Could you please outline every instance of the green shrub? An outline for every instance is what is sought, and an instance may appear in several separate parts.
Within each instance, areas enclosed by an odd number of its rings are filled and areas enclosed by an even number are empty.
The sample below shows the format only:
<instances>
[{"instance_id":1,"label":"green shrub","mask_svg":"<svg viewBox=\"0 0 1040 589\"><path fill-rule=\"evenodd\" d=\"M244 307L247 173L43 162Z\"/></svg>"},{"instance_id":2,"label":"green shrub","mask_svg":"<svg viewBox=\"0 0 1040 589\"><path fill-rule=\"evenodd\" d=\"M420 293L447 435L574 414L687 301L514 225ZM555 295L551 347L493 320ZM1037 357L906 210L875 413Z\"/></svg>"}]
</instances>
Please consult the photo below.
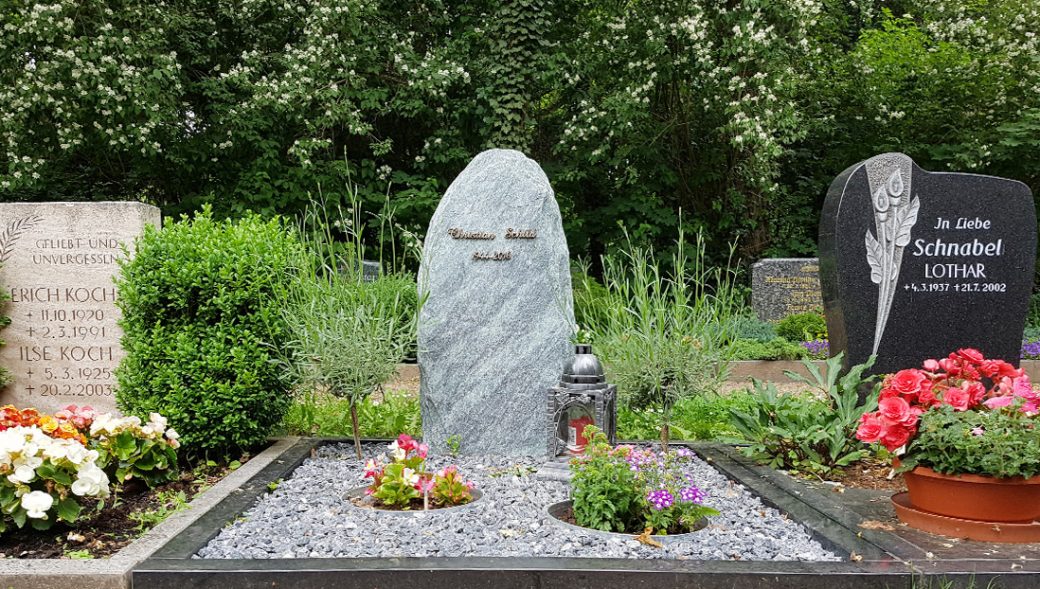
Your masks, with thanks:
<instances>
[{"instance_id":1,"label":"green shrub","mask_svg":"<svg viewBox=\"0 0 1040 589\"><path fill-rule=\"evenodd\" d=\"M1040 340L1040 325L1027 325L1024 330L1023 340L1029 342L1034 342Z\"/></svg>"},{"instance_id":2,"label":"green shrub","mask_svg":"<svg viewBox=\"0 0 1040 589\"><path fill-rule=\"evenodd\" d=\"M353 217L329 218L324 207L312 204L301 223L301 235L304 246L291 263L295 279L280 301L280 312L290 335L286 342L287 353L283 359L283 366L291 376L297 394L326 393L347 399L357 457L361 457L358 405L391 377L416 338L417 296L411 279L384 275L371 282L364 281L359 262L341 258L336 230L344 231L348 241L355 241L355 250L363 255L364 249L360 239L361 223L356 204Z\"/></svg>"},{"instance_id":3,"label":"green shrub","mask_svg":"<svg viewBox=\"0 0 1040 589\"><path fill-rule=\"evenodd\" d=\"M418 288L414 274L399 273L381 276L376 280L368 282L363 285L371 297L386 307L395 310L398 325L415 325L419 305ZM416 359L417 343L415 333L411 333L406 344L404 358L412 360Z\"/></svg>"},{"instance_id":4,"label":"green shrub","mask_svg":"<svg viewBox=\"0 0 1040 589\"><path fill-rule=\"evenodd\" d=\"M778 322L775 329L777 335L791 342L798 343L804 341L816 339L827 339L827 333L826 319L823 315L813 312L807 312L788 316Z\"/></svg>"},{"instance_id":5,"label":"green shrub","mask_svg":"<svg viewBox=\"0 0 1040 589\"><path fill-rule=\"evenodd\" d=\"M789 378L813 386L822 396L787 394L779 394L773 384L754 380L753 404L749 411L733 411L731 423L748 445L743 450L744 454L775 467L815 473L826 473L836 468L846 466L870 454L854 437L861 415L876 408L878 388L861 404L858 391L865 385L873 382L876 377L863 378L863 373L876 361L873 356L865 363L852 367L846 375L840 377L843 353L827 360L826 376L810 361L802 361L813 379L808 379L789 371L785 373Z\"/></svg>"},{"instance_id":6,"label":"green shrub","mask_svg":"<svg viewBox=\"0 0 1040 589\"><path fill-rule=\"evenodd\" d=\"M733 360L797 360L806 358L808 353L805 347L780 337L765 342L749 339L739 339L731 344L730 349Z\"/></svg>"},{"instance_id":7,"label":"green shrub","mask_svg":"<svg viewBox=\"0 0 1040 589\"><path fill-rule=\"evenodd\" d=\"M365 438L394 438L403 433L417 438L421 436L421 416L418 397L403 391L385 390L380 398L369 397L361 401L357 406L361 436ZM335 437L348 437L352 435L351 424L346 417L350 410L350 400L323 393L308 392L298 395L283 419L283 432L288 435Z\"/></svg>"},{"instance_id":8,"label":"green shrub","mask_svg":"<svg viewBox=\"0 0 1040 589\"><path fill-rule=\"evenodd\" d=\"M745 315L738 315L731 319L732 328L735 334L736 340L751 340L759 342L769 342L777 337L777 333L773 324L760 320L756 317Z\"/></svg>"},{"instance_id":9,"label":"green shrub","mask_svg":"<svg viewBox=\"0 0 1040 589\"><path fill-rule=\"evenodd\" d=\"M127 354L117 371L118 382L117 401L122 412L143 416L153 411L164 415L179 433L189 454L228 454L260 445L282 417L290 402L283 373L275 359L286 338L286 327L278 306L291 279L287 264L301 247L277 219L266 221L252 215L238 221L215 221L207 207L193 219L168 220L161 231L149 226L137 242L132 260L121 263L117 303L122 312L123 344Z\"/></svg>"}]
</instances>

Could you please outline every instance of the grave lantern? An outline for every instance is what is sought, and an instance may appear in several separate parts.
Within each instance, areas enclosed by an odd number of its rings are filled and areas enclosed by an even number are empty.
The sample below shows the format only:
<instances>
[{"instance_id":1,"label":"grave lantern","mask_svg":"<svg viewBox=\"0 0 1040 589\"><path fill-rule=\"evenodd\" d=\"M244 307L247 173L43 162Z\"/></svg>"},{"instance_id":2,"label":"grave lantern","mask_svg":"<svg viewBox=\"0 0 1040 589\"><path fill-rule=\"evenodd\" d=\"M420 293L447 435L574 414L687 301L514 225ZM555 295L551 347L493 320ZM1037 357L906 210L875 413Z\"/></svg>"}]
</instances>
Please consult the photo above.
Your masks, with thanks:
<instances>
[{"instance_id":1,"label":"grave lantern","mask_svg":"<svg viewBox=\"0 0 1040 589\"><path fill-rule=\"evenodd\" d=\"M549 455L580 454L584 451L587 441L582 434L586 425L594 425L603 431L612 446L616 441L616 386L607 383L602 367L590 344L576 344L574 359L566 368L559 384L548 391L548 410L550 431L549 440Z\"/></svg>"}]
</instances>

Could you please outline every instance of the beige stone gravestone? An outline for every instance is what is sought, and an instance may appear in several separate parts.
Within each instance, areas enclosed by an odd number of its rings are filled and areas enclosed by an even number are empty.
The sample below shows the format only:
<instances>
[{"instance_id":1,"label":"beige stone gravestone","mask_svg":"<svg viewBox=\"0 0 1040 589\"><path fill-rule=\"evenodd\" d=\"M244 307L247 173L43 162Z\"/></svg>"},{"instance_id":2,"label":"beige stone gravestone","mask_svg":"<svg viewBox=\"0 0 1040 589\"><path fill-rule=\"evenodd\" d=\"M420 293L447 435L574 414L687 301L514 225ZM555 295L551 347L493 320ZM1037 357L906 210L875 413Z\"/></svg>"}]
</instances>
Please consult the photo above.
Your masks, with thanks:
<instances>
[{"instance_id":1,"label":"beige stone gravestone","mask_svg":"<svg viewBox=\"0 0 1040 589\"><path fill-rule=\"evenodd\" d=\"M106 202L98 203L13 203L0 205L0 286L12 296L3 313L11 318L11 325L0 333L7 345L0 347L0 364L11 371L15 380L0 392L0 404L12 404L19 408L34 407L43 412L52 412L70 404L89 405L101 411L115 411L115 369L124 355L120 345L119 312L115 304L116 288L112 278L118 273L118 261L123 255L122 244L130 246L147 224L159 225L161 212L154 206L133 202Z\"/></svg>"}]
</instances>

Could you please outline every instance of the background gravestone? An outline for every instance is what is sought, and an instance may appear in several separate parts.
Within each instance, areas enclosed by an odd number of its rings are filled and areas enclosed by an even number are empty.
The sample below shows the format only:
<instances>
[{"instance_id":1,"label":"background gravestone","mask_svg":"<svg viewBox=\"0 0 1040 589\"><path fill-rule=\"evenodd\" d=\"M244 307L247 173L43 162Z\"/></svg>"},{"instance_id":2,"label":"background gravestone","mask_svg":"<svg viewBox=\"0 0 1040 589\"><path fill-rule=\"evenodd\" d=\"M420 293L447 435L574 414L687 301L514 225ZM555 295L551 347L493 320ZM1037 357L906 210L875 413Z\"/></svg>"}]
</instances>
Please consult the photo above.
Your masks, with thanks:
<instances>
[{"instance_id":1,"label":"background gravestone","mask_svg":"<svg viewBox=\"0 0 1040 589\"><path fill-rule=\"evenodd\" d=\"M815 258L773 258L761 260L752 265L752 307L761 321L775 322L793 314L822 311L823 305L819 277L819 260Z\"/></svg>"},{"instance_id":2,"label":"background gravestone","mask_svg":"<svg viewBox=\"0 0 1040 589\"><path fill-rule=\"evenodd\" d=\"M1018 366L1024 325L1033 283L1037 235L1034 203L1030 190L1020 182L996 177L956 173L928 173L903 154L882 154L848 168L832 182L823 209L820 233L820 266L831 353L847 350L847 364L863 363L873 352L879 355L873 373L884 373L919 366L924 359L944 357L959 348L972 347L993 358L1000 358Z\"/></svg>"},{"instance_id":3,"label":"background gravestone","mask_svg":"<svg viewBox=\"0 0 1040 589\"><path fill-rule=\"evenodd\" d=\"M0 204L0 284L12 297L5 310L13 322L2 334L7 343L0 350L0 363L12 372L15 380L0 393L0 403L52 412L70 404L89 405L101 411L116 411L114 392L116 381L113 372L124 355L119 343L122 333L117 323L121 315L115 305L116 289L113 278L118 271L117 260L123 256L122 244L131 245L134 238L141 234L146 224L160 224L160 210L154 206L133 202L107 202L103 203L28 203Z\"/></svg>"},{"instance_id":4,"label":"background gravestone","mask_svg":"<svg viewBox=\"0 0 1040 589\"><path fill-rule=\"evenodd\" d=\"M566 361L574 355L569 341L574 323L568 250L554 193L538 163L512 150L489 150L478 155L450 185L433 216L425 239L423 260L419 274L420 292L429 294L421 311L418 337L423 438L434 450L445 451L448 437L459 436L462 453L486 453L502 455L544 455L548 424L545 412L548 389L559 382Z\"/></svg>"}]
</instances>

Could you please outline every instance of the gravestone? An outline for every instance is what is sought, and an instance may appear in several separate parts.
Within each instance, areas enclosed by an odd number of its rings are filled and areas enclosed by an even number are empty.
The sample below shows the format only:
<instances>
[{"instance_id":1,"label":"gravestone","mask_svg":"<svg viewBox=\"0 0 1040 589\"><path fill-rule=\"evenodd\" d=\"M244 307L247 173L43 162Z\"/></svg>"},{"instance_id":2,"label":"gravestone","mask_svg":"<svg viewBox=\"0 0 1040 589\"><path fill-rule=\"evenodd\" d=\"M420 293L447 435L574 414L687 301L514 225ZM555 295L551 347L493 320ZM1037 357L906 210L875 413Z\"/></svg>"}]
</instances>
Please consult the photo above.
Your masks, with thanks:
<instances>
[{"instance_id":1,"label":"gravestone","mask_svg":"<svg viewBox=\"0 0 1040 589\"><path fill-rule=\"evenodd\" d=\"M557 383L574 349L569 343L574 323L568 249L554 192L539 165L515 150L489 150L478 155L451 184L434 213L427 233L419 276L420 294L428 297L421 310L418 337L423 438L436 452L448 450L449 438L458 437L461 453L545 456L545 433L549 427L545 410L548 389Z\"/></svg>"},{"instance_id":2,"label":"gravestone","mask_svg":"<svg viewBox=\"0 0 1040 589\"><path fill-rule=\"evenodd\" d=\"M774 258L761 260L752 265L752 307L761 321L775 322L793 314L822 311L823 305L819 279L819 260L815 258Z\"/></svg>"},{"instance_id":3,"label":"gravestone","mask_svg":"<svg viewBox=\"0 0 1040 589\"><path fill-rule=\"evenodd\" d=\"M131 245L147 224L159 225L160 211L154 206L133 202L105 202L101 203L26 203L0 204L0 286L12 296L4 311L12 324L0 334L7 344L0 348L0 364L12 371L15 380L0 393L0 403L52 412L70 404L89 405L101 411L116 411L114 393L116 382L113 372L124 355L120 345L119 312L115 305L116 291L114 280L124 244Z\"/></svg>"},{"instance_id":4,"label":"gravestone","mask_svg":"<svg viewBox=\"0 0 1040 589\"><path fill-rule=\"evenodd\" d=\"M820 275L832 355L845 349L847 366L863 362L872 354L879 356L872 373L888 373L921 365L924 359L944 357L960 348L973 347L988 357L1002 359L1018 366L1022 334L1033 282L1037 235L1034 203L1030 190L1020 182L996 177L958 173L932 173L922 170L906 154L882 154L848 168L832 182L823 207L820 232Z\"/></svg>"}]
</instances>

